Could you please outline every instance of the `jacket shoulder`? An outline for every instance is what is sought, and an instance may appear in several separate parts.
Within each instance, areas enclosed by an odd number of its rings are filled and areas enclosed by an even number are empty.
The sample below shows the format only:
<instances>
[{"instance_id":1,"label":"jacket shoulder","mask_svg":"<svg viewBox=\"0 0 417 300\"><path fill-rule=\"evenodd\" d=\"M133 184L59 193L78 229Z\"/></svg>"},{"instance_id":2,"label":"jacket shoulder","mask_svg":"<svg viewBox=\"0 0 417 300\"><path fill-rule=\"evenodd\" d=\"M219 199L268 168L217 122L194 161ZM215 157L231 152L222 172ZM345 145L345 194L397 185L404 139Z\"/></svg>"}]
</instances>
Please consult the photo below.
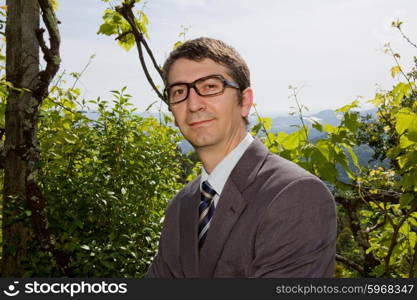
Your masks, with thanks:
<instances>
[{"instance_id":1,"label":"jacket shoulder","mask_svg":"<svg viewBox=\"0 0 417 300\"><path fill-rule=\"evenodd\" d=\"M258 174L258 176L278 176L282 178L287 178L291 181L303 177L317 177L295 163L275 154L269 153L267 156L265 161Z\"/></svg>"},{"instance_id":2,"label":"jacket shoulder","mask_svg":"<svg viewBox=\"0 0 417 300\"><path fill-rule=\"evenodd\" d=\"M199 185L201 176L199 176L194 179L185 185L174 197L170 199L168 203L167 210L177 206L178 206L182 199L183 199L195 192Z\"/></svg>"},{"instance_id":3,"label":"jacket shoulder","mask_svg":"<svg viewBox=\"0 0 417 300\"><path fill-rule=\"evenodd\" d=\"M269 153L267 156L256 177L255 185L257 185L260 190L272 192L273 189L276 193L295 183L302 184L303 182L319 186L325 186L324 182L322 181L316 176L312 174L297 164L275 154Z\"/></svg>"}]
</instances>

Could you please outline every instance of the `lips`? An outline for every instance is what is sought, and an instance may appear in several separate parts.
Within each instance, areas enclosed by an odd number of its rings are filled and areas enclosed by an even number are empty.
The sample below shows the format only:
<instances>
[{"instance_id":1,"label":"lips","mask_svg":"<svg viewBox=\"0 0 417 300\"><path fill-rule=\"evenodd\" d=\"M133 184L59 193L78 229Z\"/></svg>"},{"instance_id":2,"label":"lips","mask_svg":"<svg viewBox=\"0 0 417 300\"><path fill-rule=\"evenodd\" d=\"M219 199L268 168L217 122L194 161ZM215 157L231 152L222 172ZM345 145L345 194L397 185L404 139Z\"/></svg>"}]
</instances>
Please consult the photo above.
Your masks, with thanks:
<instances>
[{"instance_id":1,"label":"lips","mask_svg":"<svg viewBox=\"0 0 417 300\"><path fill-rule=\"evenodd\" d=\"M190 123L190 126L195 126L205 124L210 122L214 119L209 119L207 120L197 121Z\"/></svg>"}]
</instances>

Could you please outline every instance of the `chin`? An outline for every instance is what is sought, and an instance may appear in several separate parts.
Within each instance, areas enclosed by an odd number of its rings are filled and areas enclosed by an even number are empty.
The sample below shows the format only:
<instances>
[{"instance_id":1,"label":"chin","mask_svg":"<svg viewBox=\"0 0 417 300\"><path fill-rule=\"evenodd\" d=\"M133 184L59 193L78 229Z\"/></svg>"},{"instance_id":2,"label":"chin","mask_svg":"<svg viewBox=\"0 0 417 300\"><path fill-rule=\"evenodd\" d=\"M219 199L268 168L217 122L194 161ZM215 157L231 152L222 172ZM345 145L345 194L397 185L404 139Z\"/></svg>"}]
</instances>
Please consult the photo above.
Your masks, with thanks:
<instances>
[{"instance_id":1,"label":"chin","mask_svg":"<svg viewBox=\"0 0 417 300\"><path fill-rule=\"evenodd\" d=\"M186 138L193 146L195 148L200 148L214 145L215 143L216 145L216 141L215 137L211 136L206 136L200 135L200 136L192 138Z\"/></svg>"}]
</instances>

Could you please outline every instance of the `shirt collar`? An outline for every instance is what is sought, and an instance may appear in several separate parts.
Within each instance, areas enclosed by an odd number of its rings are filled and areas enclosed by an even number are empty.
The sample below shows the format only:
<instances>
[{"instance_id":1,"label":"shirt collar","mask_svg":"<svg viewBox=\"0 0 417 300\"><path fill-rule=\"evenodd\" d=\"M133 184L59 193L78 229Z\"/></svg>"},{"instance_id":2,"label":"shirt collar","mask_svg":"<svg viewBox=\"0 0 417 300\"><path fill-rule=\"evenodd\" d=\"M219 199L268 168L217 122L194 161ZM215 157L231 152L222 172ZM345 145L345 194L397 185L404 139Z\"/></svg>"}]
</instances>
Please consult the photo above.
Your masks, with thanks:
<instances>
[{"instance_id":1,"label":"shirt collar","mask_svg":"<svg viewBox=\"0 0 417 300\"><path fill-rule=\"evenodd\" d=\"M200 189L201 191L201 185L203 181L208 180L209 184L211 185L218 195L220 195L229 176L243 154L247 149L254 139L248 132L246 136L230 153L228 153L209 175L202 165L201 170L201 174Z\"/></svg>"}]
</instances>

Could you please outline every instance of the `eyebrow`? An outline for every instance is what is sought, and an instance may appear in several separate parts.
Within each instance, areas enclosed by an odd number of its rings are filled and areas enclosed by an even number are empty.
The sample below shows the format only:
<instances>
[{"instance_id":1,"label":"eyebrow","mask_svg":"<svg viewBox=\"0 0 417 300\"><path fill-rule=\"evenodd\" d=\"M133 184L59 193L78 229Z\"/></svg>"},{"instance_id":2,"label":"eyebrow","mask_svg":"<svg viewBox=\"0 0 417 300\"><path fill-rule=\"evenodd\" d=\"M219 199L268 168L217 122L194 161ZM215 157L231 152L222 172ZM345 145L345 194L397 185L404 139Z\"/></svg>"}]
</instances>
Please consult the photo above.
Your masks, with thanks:
<instances>
[{"instance_id":1,"label":"eyebrow","mask_svg":"<svg viewBox=\"0 0 417 300\"><path fill-rule=\"evenodd\" d=\"M166 86L169 87L173 85L180 84L184 84L188 82L182 81L177 81L172 83L171 83Z\"/></svg>"},{"instance_id":2,"label":"eyebrow","mask_svg":"<svg viewBox=\"0 0 417 300\"><path fill-rule=\"evenodd\" d=\"M170 83L166 86L168 87L178 84L188 84L196 81L200 79L212 76L221 76L226 80L231 81L227 79L224 75L216 73L213 74L211 74L203 76L194 80L190 82L181 81L177 81L172 83Z\"/></svg>"}]
</instances>

